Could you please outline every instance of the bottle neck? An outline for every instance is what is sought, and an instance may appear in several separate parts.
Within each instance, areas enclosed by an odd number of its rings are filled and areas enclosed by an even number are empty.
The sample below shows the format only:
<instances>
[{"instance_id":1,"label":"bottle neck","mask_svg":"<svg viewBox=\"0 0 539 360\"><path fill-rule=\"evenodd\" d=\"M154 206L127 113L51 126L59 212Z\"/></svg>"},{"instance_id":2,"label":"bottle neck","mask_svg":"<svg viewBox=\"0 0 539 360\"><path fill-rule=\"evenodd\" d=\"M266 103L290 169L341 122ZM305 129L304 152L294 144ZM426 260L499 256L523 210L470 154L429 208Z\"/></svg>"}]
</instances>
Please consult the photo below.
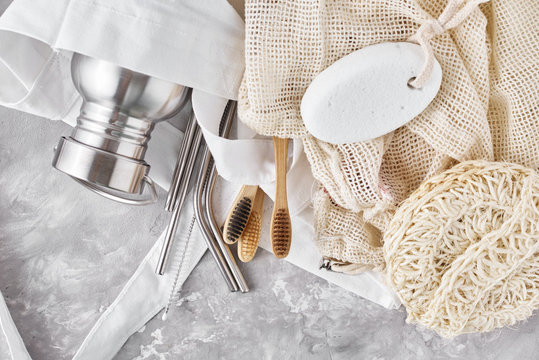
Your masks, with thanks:
<instances>
[{"instance_id":1,"label":"bottle neck","mask_svg":"<svg viewBox=\"0 0 539 360\"><path fill-rule=\"evenodd\" d=\"M89 102L84 102L81 108L80 115L77 119L77 124L70 137L84 144L117 154L138 160L143 160L147 148L147 144L150 138L150 134L156 122L149 119L142 119L127 115L123 113L119 109L111 108Z\"/></svg>"}]
</instances>

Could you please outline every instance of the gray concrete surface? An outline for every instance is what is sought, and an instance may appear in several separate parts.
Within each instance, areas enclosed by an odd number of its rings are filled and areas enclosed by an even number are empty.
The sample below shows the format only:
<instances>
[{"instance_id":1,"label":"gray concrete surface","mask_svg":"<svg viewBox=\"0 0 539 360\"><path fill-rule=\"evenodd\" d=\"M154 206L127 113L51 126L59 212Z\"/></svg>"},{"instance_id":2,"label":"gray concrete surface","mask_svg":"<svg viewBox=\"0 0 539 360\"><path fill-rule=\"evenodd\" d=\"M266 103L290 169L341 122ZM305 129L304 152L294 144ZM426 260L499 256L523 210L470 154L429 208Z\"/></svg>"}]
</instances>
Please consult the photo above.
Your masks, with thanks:
<instances>
[{"instance_id":1,"label":"gray concrete surface","mask_svg":"<svg viewBox=\"0 0 539 360\"><path fill-rule=\"evenodd\" d=\"M92 325L116 296L165 226L167 217L162 210L164 191L160 192L161 200L158 204L141 208L117 204L93 194L51 167L52 150L59 137L69 133L69 126L0 107L0 252L0 287L17 326L32 357L37 360L71 358ZM460 336L453 340L445 340L430 331L406 324L404 310L386 310L274 257L266 251L260 251L255 260L242 267L253 290L247 294L228 293L212 260L207 254L187 281L166 323L157 316L129 339L115 359L450 359L539 359L539 315L511 329L497 330L487 334Z\"/></svg>"}]
</instances>

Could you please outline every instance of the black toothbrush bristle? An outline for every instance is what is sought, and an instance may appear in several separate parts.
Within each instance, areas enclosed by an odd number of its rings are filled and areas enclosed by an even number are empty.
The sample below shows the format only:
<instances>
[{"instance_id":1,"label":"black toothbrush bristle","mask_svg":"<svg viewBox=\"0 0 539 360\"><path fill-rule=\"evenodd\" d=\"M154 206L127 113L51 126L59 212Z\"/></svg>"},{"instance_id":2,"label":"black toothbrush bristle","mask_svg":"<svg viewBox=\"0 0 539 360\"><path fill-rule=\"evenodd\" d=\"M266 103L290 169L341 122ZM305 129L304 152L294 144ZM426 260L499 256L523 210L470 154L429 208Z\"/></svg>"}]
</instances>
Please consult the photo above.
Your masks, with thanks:
<instances>
[{"instance_id":1,"label":"black toothbrush bristle","mask_svg":"<svg viewBox=\"0 0 539 360\"><path fill-rule=\"evenodd\" d=\"M227 231L227 240L232 243L236 241L242 234L247 224L250 215L252 204L250 198L246 197L240 200L234 209L232 213L228 224Z\"/></svg>"}]
</instances>

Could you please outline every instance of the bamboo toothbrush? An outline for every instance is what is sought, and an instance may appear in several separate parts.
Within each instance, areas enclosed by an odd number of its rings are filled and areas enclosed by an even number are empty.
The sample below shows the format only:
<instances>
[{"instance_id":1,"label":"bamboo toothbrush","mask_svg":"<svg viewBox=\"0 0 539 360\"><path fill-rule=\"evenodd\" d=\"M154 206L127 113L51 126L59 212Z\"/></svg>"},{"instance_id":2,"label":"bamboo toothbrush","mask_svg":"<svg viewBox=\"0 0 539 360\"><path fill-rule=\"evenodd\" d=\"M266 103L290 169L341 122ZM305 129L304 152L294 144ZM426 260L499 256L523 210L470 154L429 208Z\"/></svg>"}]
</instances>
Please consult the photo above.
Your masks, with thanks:
<instances>
[{"instance_id":1,"label":"bamboo toothbrush","mask_svg":"<svg viewBox=\"0 0 539 360\"><path fill-rule=\"evenodd\" d=\"M273 137L274 151L276 170L276 190L274 206L271 222L270 234L273 252L276 257L283 258L287 256L290 250L292 229L287 200L286 180L288 148L288 139L284 138Z\"/></svg>"},{"instance_id":2,"label":"bamboo toothbrush","mask_svg":"<svg viewBox=\"0 0 539 360\"><path fill-rule=\"evenodd\" d=\"M261 188L257 187L257 191L249 218L242 235L239 237L237 250L239 259L243 262L248 262L253 259L257 250L261 235L262 219L264 199L265 195Z\"/></svg>"},{"instance_id":3,"label":"bamboo toothbrush","mask_svg":"<svg viewBox=\"0 0 539 360\"><path fill-rule=\"evenodd\" d=\"M233 204L224 224L224 235L223 237L226 243L231 244L235 243L243 233L249 219L258 188L256 185L243 185Z\"/></svg>"}]
</instances>

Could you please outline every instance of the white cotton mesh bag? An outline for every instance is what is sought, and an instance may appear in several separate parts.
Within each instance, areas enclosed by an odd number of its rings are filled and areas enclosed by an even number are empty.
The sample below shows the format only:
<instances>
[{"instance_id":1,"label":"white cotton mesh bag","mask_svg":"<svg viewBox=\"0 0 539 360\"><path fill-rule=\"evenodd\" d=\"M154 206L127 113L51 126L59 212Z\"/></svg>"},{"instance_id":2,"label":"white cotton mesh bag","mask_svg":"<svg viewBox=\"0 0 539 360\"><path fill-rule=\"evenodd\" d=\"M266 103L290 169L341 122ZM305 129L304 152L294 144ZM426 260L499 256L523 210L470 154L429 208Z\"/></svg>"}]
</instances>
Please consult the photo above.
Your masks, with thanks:
<instances>
[{"instance_id":1,"label":"white cotton mesh bag","mask_svg":"<svg viewBox=\"0 0 539 360\"><path fill-rule=\"evenodd\" d=\"M365 46L388 41L405 41L416 33L421 24L438 17L447 5L447 0L338 0L334 1L292 0L287 1L247 0L245 9L246 27L246 70L240 91L239 112L242 121L263 135L302 139L314 175L321 187L314 197L317 243L323 256L335 260L334 270L348 272L384 268L381 239L396 207L425 180L458 162L470 159L498 160L521 164L535 169L539 167L539 42L539 29L536 20L539 16L539 3L535 0L494 0L477 6L460 25L433 38L430 42L435 56L442 68L443 78L439 93L429 106L408 124L383 137L360 143L333 145L310 136L300 117L300 105L303 94L316 75L340 58Z\"/></svg>"}]
</instances>

